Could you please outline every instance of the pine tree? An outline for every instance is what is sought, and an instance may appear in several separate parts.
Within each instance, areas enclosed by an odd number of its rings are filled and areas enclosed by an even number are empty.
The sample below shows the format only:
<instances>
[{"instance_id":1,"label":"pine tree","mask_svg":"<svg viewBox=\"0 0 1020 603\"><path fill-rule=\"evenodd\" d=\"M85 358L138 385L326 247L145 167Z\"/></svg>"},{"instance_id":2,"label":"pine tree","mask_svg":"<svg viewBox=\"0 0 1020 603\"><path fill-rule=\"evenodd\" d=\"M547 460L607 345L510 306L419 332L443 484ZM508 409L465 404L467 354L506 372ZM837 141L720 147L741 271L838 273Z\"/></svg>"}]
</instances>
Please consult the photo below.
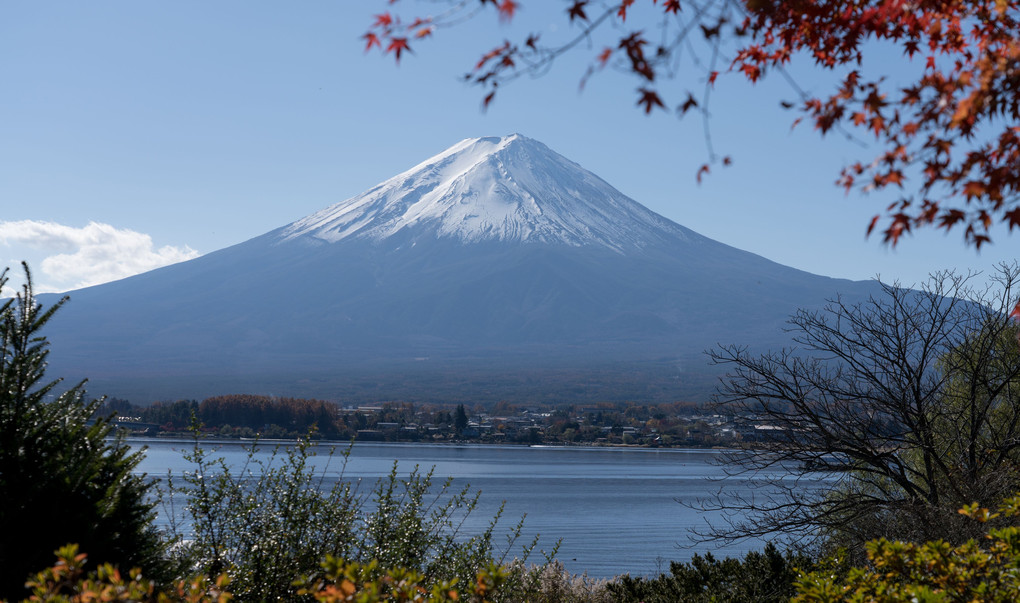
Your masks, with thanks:
<instances>
[{"instance_id":1,"label":"pine tree","mask_svg":"<svg viewBox=\"0 0 1020 603\"><path fill-rule=\"evenodd\" d=\"M455 430L458 436L462 435L468 426L468 417L465 408L463 404L459 404L456 409L454 424Z\"/></svg>"},{"instance_id":2,"label":"pine tree","mask_svg":"<svg viewBox=\"0 0 1020 603\"><path fill-rule=\"evenodd\" d=\"M139 566L147 577L159 580L167 577L161 538L152 523L154 503L146 499L151 485L143 477L131 474L142 458L142 452L132 452L120 438L113 437L108 419L92 418L102 400L85 402L84 381L59 394L55 390L61 381L44 382L49 343L38 333L66 301L66 297L45 310L37 301L32 290L31 276L25 264L26 282L18 294L0 305L0 599L19 600L27 594L23 586L28 575L52 564L55 549L76 542L92 563L111 563L125 570ZM7 282L7 269L0 273L0 294Z\"/></svg>"}]
</instances>

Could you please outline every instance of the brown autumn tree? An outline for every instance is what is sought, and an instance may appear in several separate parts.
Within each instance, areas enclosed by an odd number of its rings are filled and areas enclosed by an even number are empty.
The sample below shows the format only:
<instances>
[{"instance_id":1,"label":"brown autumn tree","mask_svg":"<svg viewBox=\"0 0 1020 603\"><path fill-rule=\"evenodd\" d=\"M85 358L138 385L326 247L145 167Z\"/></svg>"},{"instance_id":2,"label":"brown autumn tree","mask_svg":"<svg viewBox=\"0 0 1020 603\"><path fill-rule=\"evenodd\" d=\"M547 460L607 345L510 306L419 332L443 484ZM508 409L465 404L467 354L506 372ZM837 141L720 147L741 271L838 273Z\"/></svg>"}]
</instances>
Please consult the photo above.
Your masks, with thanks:
<instances>
[{"instance_id":1,"label":"brown autumn tree","mask_svg":"<svg viewBox=\"0 0 1020 603\"><path fill-rule=\"evenodd\" d=\"M755 82L772 73L788 78L796 98L783 106L799 112L794 124L806 119L823 135L835 131L872 138L877 154L844 167L836 182L848 192L896 191L896 200L873 218L867 232L880 229L886 242L895 245L902 235L917 227L958 228L967 244L978 249L989 240L993 224L1020 225L1020 1L1009 0L563 0L563 19L570 24L567 37L549 41L534 33L519 32L519 39L479 50L464 79L484 89L483 106L491 104L499 87L524 74L540 74L566 52L590 52L591 64L581 81L606 68L618 68L636 81L637 106L648 114L674 107L677 114L700 113L707 120L707 106L717 77L733 75ZM388 0L363 37L366 51L375 49L398 60L445 27L458 26L486 13L510 24L524 0L436 0L400 3ZM784 69L793 62L811 62L819 70L835 73L839 82L824 94L814 95L802 91ZM902 54L912 75L907 82L889 80L864 58L877 52ZM686 90L678 98L666 98L660 83L684 73ZM731 158L717 156L707 135L708 161L697 170L698 180L717 164L728 165Z\"/></svg>"}]
</instances>

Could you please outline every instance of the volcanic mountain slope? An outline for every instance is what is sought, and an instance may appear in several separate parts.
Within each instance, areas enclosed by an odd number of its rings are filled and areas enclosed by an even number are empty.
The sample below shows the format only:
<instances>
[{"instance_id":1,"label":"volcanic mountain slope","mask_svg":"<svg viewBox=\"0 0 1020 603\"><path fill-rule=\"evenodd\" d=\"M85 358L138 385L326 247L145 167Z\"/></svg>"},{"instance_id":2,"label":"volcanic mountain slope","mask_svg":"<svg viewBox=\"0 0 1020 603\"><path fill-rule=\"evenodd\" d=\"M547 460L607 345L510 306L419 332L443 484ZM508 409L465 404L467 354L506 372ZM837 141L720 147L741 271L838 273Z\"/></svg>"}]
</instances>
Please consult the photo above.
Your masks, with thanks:
<instances>
[{"instance_id":1,"label":"volcanic mountain slope","mask_svg":"<svg viewBox=\"0 0 1020 603\"><path fill-rule=\"evenodd\" d=\"M72 292L71 302L51 324L52 370L72 378L90 376L93 391L143 400L202 396L236 391L358 399L532 399L562 394L580 399L662 397L675 399L704 393L705 364L699 352L719 342L778 347L786 342L780 326L796 308L818 306L838 292L854 297L874 290L874 284L829 279L789 268L709 239L657 215L537 141L514 135L500 138L468 139L355 197L236 246L121 281ZM645 374L656 383L634 384L634 374Z\"/></svg>"}]
</instances>

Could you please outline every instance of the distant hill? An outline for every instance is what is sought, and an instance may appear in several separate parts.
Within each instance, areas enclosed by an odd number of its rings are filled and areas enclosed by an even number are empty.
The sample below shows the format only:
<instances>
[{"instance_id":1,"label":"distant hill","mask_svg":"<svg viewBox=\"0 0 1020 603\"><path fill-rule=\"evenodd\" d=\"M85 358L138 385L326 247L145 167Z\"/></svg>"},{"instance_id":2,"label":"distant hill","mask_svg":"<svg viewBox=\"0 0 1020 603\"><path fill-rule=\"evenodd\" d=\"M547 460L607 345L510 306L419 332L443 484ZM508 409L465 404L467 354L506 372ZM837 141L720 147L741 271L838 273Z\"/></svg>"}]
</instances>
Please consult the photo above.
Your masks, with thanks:
<instances>
[{"instance_id":1,"label":"distant hill","mask_svg":"<svg viewBox=\"0 0 1020 603\"><path fill-rule=\"evenodd\" d=\"M535 140L516 136L468 139L355 197L246 242L188 261L111 283L71 292L72 301L49 326L52 375L91 379L90 392L142 401L243 393L354 400L498 401L667 400L705 398L717 377L700 352L720 342L775 348L787 342L782 323L798 307L816 307L838 292L854 299L877 289L874 283L831 279L786 267L702 236L651 211Z\"/></svg>"}]
</instances>

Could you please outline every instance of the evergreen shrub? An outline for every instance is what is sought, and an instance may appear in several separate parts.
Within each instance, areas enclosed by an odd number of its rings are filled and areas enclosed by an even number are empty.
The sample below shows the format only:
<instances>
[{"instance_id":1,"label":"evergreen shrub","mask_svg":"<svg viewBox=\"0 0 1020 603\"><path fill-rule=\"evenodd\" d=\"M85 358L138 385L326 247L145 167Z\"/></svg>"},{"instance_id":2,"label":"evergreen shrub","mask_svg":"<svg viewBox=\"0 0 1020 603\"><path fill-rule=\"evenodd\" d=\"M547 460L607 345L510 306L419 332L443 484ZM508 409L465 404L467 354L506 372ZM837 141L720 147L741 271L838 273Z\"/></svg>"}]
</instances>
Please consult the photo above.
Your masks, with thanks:
<instances>
[{"instance_id":1,"label":"evergreen shrub","mask_svg":"<svg viewBox=\"0 0 1020 603\"><path fill-rule=\"evenodd\" d=\"M25 594L24 585L30 573L48 565L54 550L68 543L78 543L94 562L141 568L150 578L167 578L171 571L165 560L163 542L152 523L154 514L150 481L133 473L142 457L115 436L106 417L92 418L101 401L85 402L84 381L58 394L59 381L45 381L48 342L40 331L68 299L64 298L45 310L37 301L32 288L31 275L25 265L26 282L18 293L0 304L0 598L15 599ZM8 281L6 269L0 275L0 294Z\"/></svg>"}]
</instances>

